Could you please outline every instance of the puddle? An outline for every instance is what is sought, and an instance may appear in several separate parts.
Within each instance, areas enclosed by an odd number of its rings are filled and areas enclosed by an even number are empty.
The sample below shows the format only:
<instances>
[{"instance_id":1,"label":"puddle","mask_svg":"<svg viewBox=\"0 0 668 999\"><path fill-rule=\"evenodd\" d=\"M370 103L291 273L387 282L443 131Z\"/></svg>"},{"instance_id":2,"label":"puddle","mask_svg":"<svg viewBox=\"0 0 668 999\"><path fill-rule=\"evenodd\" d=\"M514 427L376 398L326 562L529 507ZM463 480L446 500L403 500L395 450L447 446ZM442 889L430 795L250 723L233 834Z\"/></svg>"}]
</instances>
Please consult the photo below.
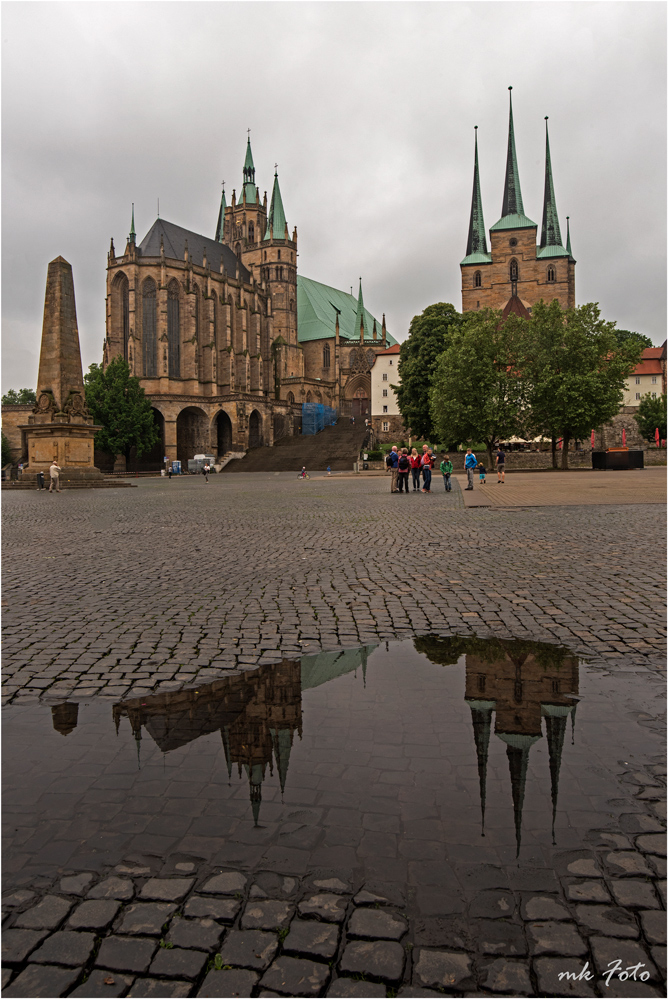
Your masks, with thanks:
<instances>
[{"instance_id":1,"label":"puddle","mask_svg":"<svg viewBox=\"0 0 668 999\"><path fill-rule=\"evenodd\" d=\"M519 872L553 869L555 853L586 847L594 830L614 826L619 813L634 809L634 786L618 777L663 753L657 690L644 673L597 673L563 648L525 642L427 638L309 656L177 691L113 703L102 699L54 704L25 704L3 708L5 879L14 885L59 871L95 870L141 858L259 868L299 875L328 869L414 887L422 913L443 911L443 899L430 910L430 892L492 865Z\"/></svg>"}]
</instances>

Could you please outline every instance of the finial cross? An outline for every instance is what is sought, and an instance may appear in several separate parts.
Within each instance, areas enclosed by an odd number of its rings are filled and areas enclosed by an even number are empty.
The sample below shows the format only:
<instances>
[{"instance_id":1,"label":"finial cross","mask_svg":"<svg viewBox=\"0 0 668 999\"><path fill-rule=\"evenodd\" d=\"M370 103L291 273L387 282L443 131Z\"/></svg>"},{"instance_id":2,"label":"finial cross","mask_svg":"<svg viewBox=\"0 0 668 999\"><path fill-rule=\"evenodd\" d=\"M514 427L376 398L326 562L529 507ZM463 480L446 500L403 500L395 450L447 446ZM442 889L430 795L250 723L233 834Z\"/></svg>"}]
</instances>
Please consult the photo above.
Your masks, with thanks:
<instances>
[{"instance_id":1,"label":"finial cross","mask_svg":"<svg viewBox=\"0 0 668 999\"><path fill-rule=\"evenodd\" d=\"M250 127L246 129L249 137L251 131Z\"/></svg>"}]
</instances>

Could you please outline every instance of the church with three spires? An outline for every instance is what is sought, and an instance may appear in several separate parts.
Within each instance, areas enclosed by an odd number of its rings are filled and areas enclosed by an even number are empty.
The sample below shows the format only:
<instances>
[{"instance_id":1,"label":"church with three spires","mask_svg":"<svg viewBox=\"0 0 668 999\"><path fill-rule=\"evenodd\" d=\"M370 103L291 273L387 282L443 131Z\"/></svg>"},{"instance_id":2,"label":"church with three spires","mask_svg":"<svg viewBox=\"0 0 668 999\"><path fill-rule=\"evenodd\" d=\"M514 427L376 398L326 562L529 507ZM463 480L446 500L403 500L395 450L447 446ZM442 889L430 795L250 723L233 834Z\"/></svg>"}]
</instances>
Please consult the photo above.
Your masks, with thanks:
<instances>
[{"instance_id":1,"label":"church with three spires","mask_svg":"<svg viewBox=\"0 0 668 999\"><path fill-rule=\"evenodd\" d=\"M205 236L158 217L142 240L137 242L133 208L131 228L123 254L117 256L112 238L107 267L106 330L103 352L104 367L117 357L125 358L151 402L161 442L142 462L144 468L162 468L163 458L185 462L197 453L223 455L277 442L300 431L302 403L318 403L337 409L340 416L366 417L370 409L371 371L376 355L395 345L383 318L380 322L364 307L361 280L357 297L297 274L297 228L289 229L276 171L270 204L255 183L255 166L248 138L239 197L233 189L230 205L223 190L214 237Z\"/></svg>"},{"instance_id":2,"label":"church with three spires","mask_svg":"<svg viewBox=\"0 0 668 999\"><path fill-rule=\"evenodd\" d=\"M489 229L489 251L484 221L479 172L477 126L475 136L473 193L466 255L461 262L462 296L462 312L487 308L500 309L507 315L511 312L528 317L533 305L542 299L547 303L557 299L563 308L575 308L575 262L571 250L569 216L567 220L567 245L563 245L555 198L549 140L546 117L545 186L540 242L537 242L538 225L524 214L515 142L511 87L510 92L509 124L506 169L501 218Z\"/></svg>"}]
</instances>

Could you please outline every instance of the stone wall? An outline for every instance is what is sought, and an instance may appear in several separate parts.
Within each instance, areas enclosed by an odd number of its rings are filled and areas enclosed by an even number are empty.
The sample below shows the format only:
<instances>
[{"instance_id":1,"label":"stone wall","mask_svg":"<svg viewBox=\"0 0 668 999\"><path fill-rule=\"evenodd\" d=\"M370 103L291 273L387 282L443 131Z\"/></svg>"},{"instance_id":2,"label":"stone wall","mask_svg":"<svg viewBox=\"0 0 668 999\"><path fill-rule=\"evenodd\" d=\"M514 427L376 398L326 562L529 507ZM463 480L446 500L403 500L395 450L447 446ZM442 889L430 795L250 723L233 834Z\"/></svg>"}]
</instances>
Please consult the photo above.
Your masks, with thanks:
<instances>
[{"instance_id":1,"label":"stone wall","mask_svg":"<svg viewBox=\"0 0 668 999\"><path fill-rule=\"evenodd\" d=\"M8 439L11 445L14 463L18 463L23 459L27 460L28 452L25 432L19 429L20 424L27 424L29 415L33 412L33 404L25 405L2 405L2 431Z\"/></svg>"}]
</instances>

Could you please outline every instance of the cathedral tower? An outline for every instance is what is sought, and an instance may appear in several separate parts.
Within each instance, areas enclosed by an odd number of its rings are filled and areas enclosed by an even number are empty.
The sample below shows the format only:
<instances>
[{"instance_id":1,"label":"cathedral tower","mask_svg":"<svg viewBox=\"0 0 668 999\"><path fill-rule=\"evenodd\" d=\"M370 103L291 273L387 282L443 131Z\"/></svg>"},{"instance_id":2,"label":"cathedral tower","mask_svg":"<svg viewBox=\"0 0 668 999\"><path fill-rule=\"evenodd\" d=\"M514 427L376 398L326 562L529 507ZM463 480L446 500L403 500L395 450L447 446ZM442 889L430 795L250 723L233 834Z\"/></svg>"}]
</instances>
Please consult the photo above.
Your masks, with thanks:
<instances>
[{"instance_id":1,"label":"cathedral tower","mask_svg":"<svg viewBox=\"0 0 668 999\"><path fill-rule=\"evenodd\" d=\"M479 177L477 134L476 130L473 192L466 257L461 261L462 283L462 312L486 308L503 309L514 296L528 309L541 299L548 303L556 298L564 309L575 307L575 263L570 250L570 239L563 247L556 205L546 117L546 144L544 201L540 242L537 246L538 225L524 214L516 150L511 93L510 100L507 157L501 218L490 228L490 252L487 252Z\"/></svg>"}]
</instances>

